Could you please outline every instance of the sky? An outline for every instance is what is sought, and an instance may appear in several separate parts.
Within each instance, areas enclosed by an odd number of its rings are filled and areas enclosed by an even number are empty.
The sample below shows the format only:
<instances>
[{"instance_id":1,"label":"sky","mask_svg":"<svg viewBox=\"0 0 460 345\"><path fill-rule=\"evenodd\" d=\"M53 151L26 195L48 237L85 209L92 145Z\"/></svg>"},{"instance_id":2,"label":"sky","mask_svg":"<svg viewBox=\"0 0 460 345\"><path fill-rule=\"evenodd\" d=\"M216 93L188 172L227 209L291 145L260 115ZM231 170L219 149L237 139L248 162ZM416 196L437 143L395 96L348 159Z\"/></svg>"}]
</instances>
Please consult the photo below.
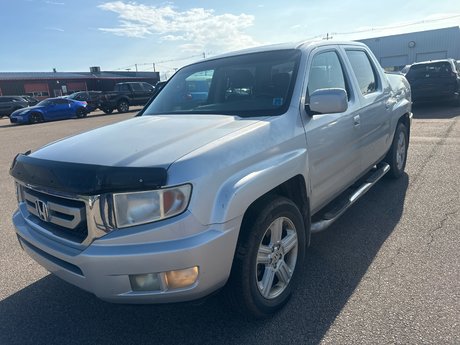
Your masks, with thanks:
<instances>
[{"instance_id":1,"label":"sky","mask_svg":"<svg viewBox=\"0 0 460 345\"><path fill-rule=\"evenodd\" d=\"M159 71L163 79L185 64L230 51L260 45L315 39L321 39L327 35L338 40L351 40L460 25L460 0L387 0L383 1L343 0L272 0L262 1L234 0L230 1L192 0L165 1L145 0L134 1L72 0L0 0L0 25L3 29L0 38L0 72L53 71L89 71L89 66L100 66L102 70L134 70L145 71Z\"/></svg>"}]
</instances>

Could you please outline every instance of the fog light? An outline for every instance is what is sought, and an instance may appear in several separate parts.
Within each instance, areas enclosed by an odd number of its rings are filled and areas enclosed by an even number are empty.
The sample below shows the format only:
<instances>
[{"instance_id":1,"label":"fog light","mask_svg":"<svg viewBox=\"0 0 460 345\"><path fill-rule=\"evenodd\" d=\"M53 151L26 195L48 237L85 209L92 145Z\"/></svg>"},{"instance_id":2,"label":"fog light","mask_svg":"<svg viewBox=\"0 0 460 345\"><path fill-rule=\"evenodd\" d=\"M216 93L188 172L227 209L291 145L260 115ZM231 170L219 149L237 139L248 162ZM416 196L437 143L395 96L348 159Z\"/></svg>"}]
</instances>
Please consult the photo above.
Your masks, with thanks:
<instances>
[{"instance_id":1,"label":"fog light","mask_svg":"<svg viewBox=\"0 0 460 345\"><path fill-rule=\"evenodd\" d=\"M161 290L161 284L160 279L157 273L148 273L150 274L130 275L129 277L131 285L131 287L133 291L150 291Z\"/></svg>"},{"instance_id":2,"label":"fog light","mask_svg":"<svg viewBox=\"0 0 460 345\"><path fill-rule=\"evenodd\" d=\"M165 279L168 289L173 289L184 288L192 285L197 281L199 271L198 266L196 266L189 268L180 270L170 271L165 273Z\"/></svg>"}]
</instances>

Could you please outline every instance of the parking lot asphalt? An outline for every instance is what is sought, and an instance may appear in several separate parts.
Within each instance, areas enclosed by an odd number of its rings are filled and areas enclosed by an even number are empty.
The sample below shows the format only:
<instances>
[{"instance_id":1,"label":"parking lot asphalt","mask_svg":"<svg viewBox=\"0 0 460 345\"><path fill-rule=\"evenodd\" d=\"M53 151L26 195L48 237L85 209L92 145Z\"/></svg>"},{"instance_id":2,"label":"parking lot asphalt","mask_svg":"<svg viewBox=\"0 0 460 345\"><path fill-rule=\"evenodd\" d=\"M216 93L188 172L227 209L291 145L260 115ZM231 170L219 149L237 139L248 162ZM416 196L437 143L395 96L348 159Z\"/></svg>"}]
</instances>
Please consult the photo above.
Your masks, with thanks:
<instances>
[{"instance_id":1,"label":"parking lot asphalt","mask_svg":"<svg viewBox=\"0 0 460 345\"><path fill-rule=\"evenodd\" d=\"M428 104L415 107L406 175L397 181L383 179L326 231L314 236L306 258L302 281L296 294L282 311L270 319L262 321L247 320L227 310L222 295L216 294L200 304L148 305L121 305L109 304L50 275L23 252L17 242L11 221L16 202L12 179L8 174L9 166L16 153L35 149L51 141L90 129L130 118L135 114L91 115L87 118L24 126L10 126L6 118L0 120L0 344L280 344L284 343L297 344L460 344L460 107Z\"/></svg>"}]
</instances>

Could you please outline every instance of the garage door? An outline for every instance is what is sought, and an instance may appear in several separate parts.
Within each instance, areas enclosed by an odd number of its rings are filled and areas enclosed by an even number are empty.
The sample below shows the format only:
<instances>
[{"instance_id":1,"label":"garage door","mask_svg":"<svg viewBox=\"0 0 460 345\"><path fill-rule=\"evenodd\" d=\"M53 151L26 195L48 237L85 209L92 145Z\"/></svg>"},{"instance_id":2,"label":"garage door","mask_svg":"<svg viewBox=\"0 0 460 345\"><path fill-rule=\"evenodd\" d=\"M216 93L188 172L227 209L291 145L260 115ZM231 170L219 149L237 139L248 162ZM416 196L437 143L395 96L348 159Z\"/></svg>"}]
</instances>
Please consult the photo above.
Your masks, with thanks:
<instances>
[{"instance_id":1,"label":"garage door","mask_svg":"<svg viewBox=\"0 0 460 345\"><path fill-rule=\"evenodd\" d=\"M49 92L48 85L47 83L28 83L24 84L24 89L25 93L40 100L46 98L50 96Z\"/></svg>"},{"instance_id":2,"label":"garage door","mask_svg":"<svg viewBox=\"0 0 460 345\"><path fill-rule=\"evenodd\" d=\"M447 51L438 51L440 52L435 52L417 53L416 56L416 62L420 62L432 60L436 60L443 59L447 58Z\"/></svg>"},{"instance_id":3,"label":"garage door","mask_svg":"<svg viewBox=\"0 0 460 345\"><path fill-rule=\"evenodd\" d=\"M86 82L67 82L67 91L68 93L72 93L78 91L87 91L87 89Z\"/></svg>"},{"instance_id":4,"label":"garage door","mask_svg":"<svg viewBox=\"0 0 460 345\"><path fill-rule=\"evenodd\" d=\"M406 55L397 55L399 56L394 56L382 57L380 63L383 68L387 67L404 66L408 64L408 56Z\"/></svg>"}]
</instances>

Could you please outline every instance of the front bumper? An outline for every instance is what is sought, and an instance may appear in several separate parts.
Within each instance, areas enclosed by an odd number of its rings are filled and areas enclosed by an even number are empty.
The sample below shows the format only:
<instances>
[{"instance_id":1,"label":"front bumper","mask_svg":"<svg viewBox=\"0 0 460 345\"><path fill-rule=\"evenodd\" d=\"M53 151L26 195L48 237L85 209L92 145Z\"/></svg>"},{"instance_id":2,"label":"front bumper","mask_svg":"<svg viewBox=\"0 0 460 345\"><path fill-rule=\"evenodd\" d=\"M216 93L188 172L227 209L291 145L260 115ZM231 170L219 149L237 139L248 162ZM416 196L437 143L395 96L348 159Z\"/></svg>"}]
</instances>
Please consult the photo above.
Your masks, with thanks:
<instances>
[{"instance_id":1,"label":"front bumper","mask_svg":"<svg viewBox=\"0 0 460 345\"><path fill-rule=\"evenodd\" d=\"M22 123L20 124L28 123L29 119L28 115L15 116L11 115L10 116L10 122L13 123Z\"/></svg>"},{"instance_id":2,"label":"front bumper","mask_svg":"<svg viewBox=\"0 0 460 345\"><path fill-rule=\"evenodd\" d=\"M170 220L169 224L161 225L162 222L150 224L151 230L136 231L136 229L116 230L101 238L96 240L83 250L69 246L55 240L35 227L21 212L17 211L12 218L21 246L32 258L49 271L64 280L89 292L106 301L121 303L162 303L187 301L202 298L223 286L229 277L241 219L237 219L230 222L209 227L202 227L194 218L192 214L188 213ZM199 275L195 284L186 288L162 291L132 291L129 275L162 272L192 267L199 266ZM148 241L150 233L154 238L156 233L164 231L166 227L171 227L172 231L185 227L197 227L198 233L187 237L163 241Z\"/></svg>"}]
</instances>

